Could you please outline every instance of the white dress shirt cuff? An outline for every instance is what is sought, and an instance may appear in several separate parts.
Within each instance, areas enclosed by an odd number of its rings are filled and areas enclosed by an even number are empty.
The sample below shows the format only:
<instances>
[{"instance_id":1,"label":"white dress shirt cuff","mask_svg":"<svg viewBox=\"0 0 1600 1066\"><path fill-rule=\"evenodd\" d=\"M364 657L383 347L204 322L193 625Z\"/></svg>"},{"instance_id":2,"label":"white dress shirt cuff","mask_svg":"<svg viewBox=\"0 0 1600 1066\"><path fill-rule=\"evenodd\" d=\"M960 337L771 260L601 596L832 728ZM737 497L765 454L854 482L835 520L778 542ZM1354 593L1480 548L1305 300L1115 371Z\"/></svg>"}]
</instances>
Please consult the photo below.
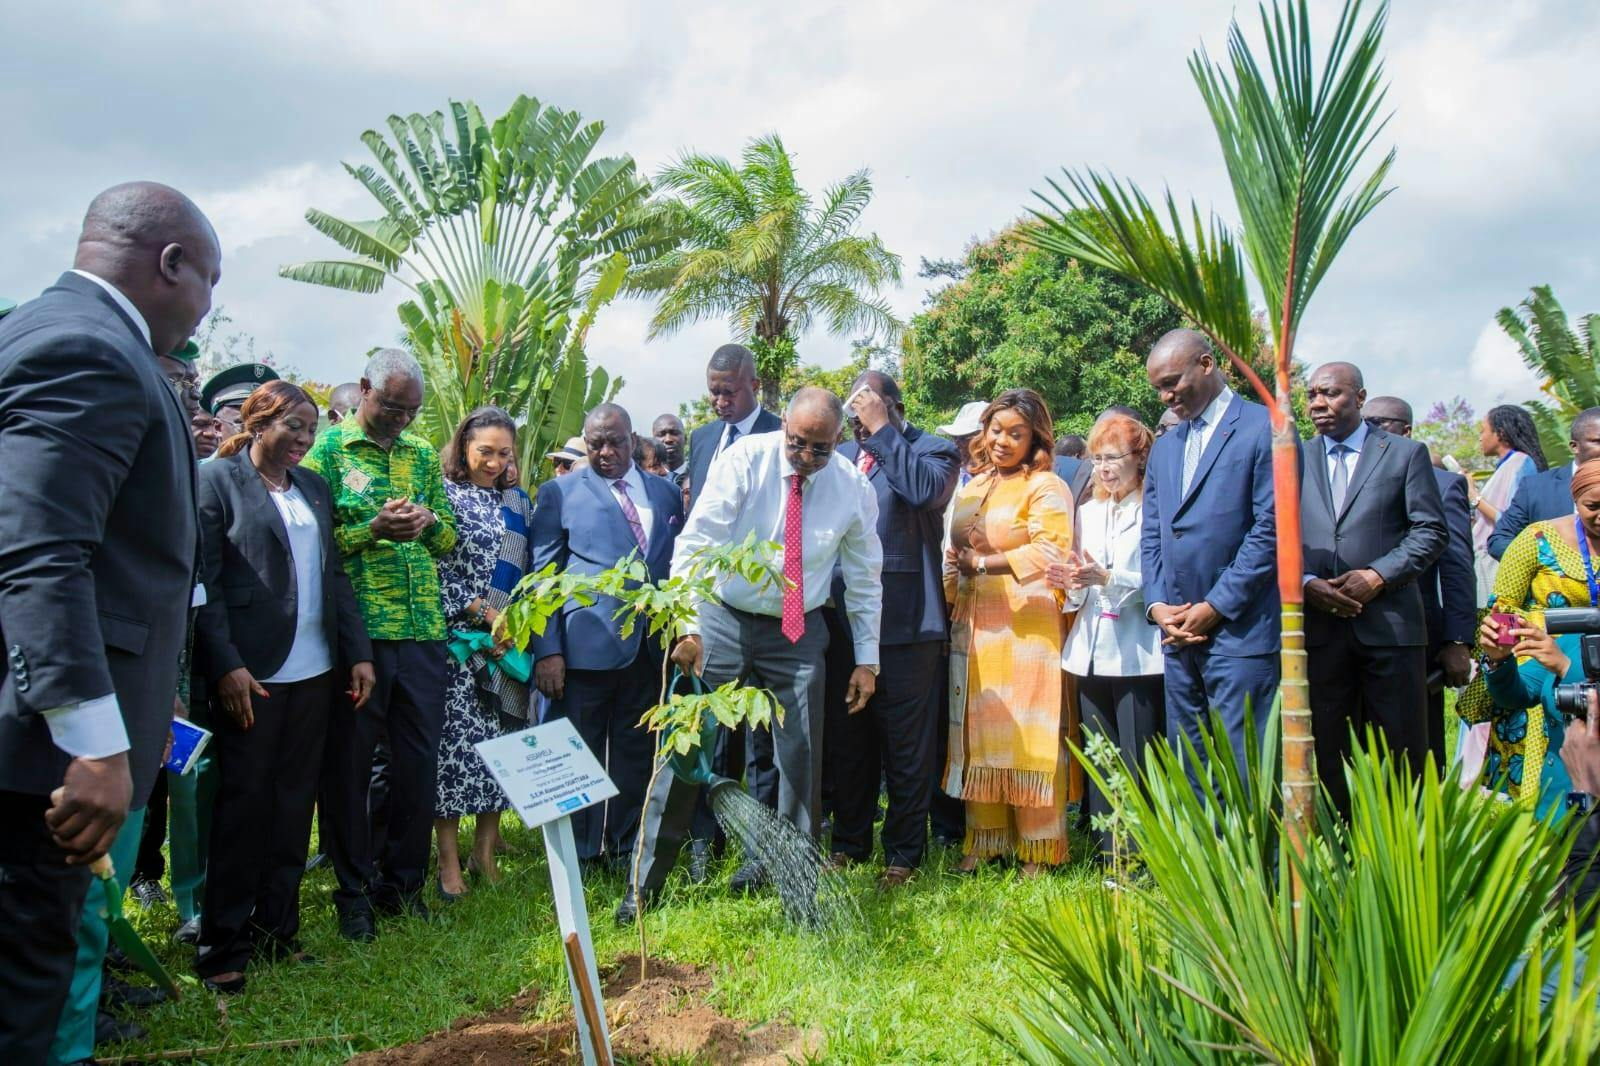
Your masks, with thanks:
<instances>
[{"instance_id":1,"label":"white dress shirt cuff","mask_svg":"<svg viewBox=\"0 0 1600 1066\"><path fill-rule=\"evenodd\" d=\"M130 746L117 697L113 694L42 712L56 746L70 755L83 758L103 758L127 751Z\"/></svg>"},{"instance_id":2,"label":"white dress shirt cuff","mask_svg":"<svg viewBox=\"0 0 1600 1066\"><path fill-rule=\"evenodd\" d=\"M879 650L879 645L877 641L860 641L855 644L855 663L859 666L865 666L878 667L880 661Z\"/></svg>"}]
</instances>

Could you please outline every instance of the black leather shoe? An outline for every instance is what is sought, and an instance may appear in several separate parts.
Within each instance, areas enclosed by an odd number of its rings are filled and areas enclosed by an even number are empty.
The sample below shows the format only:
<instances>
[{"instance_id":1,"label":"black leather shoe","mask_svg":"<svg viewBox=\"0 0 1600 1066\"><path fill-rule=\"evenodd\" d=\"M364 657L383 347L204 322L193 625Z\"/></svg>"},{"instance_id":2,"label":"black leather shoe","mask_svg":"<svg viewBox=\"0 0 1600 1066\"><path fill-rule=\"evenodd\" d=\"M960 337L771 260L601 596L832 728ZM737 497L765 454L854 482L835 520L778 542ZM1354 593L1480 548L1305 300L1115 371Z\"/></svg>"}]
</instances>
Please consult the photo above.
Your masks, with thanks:
<instances>
[{"instance_id":1,"label":"black leather shoe","mask_svg":"<svg viewBox=\"0 0 1600 1066\"><path fill-rule=\"evenodd\" d=\"M101 1006L109 1010L116 1010L122 1008L144 1008L166 1001L169 997L165 990L149 986L131 984L107 972L102 978L101 997Z\"/></svg>"},{"instance_id":2,"label":"black leather shoe","mask_svg":"<svg viewBox=\"0 0 1600 1066\"><path fill-rule=\"evenodd\" d=\"M173 935L172 939L176 943L194 945L198 943L201 930L201 919L197 916L184 923Z\"/></svg>"},{"instance_id":3,"label":"black leather shoe","mask_svg":"<svg viewBox=\"0 0 1600 1066\"><path fill-rule=\"evenodd\" d=\"M227 980L219 980L203 977L201 983L207 990L220 995L231 995L240 993L244 990L246 983L246 978L242 973L237 977Z\"/></svg>"},{"instance_id":4,"label":"black leather shoe","mask_svg":"<svg viewBox=\"0 0 1600 1066\"><path fill-rule=\"evenodd\" d=\"M756 860L746 860L732 877L729 888L732 893L752 893L770 883L770 878L764 867Z\"/></svg>"},{"instance_id":5,"label":"black leather shoe","mask_svg":"<svg viewBox=\"0 0 1600 1066\"><path fill-rule=\"evenodd\" d=\"M709 841L694 839L690 841L688 868L688 877L692 884L704 884L709 878L709 869L711 857L711 845Z\"/></svg>"},{"instance_id":6,"label":"black leather shoe","mask_svg":"<svg viewBox=\"0 0 1600 1066\"><path fill-rule=\"evenodd\" d=\"M340 937L358 943L369 943L376 940L376 931L372 915L364 911L341 916L339 927Z\"/></svg>"},{"instance_id":7,"label":"black leather shoe","mask_svg":"<svg viewBox=\"0 0 1600 1066\"><path fill-rule=\"evenodd\" d=\"M630 885L625 891L615 913L615 921L618 927L626 927L632 925L636 920L640 909L638 895Z\"/></svg>"},{"instance_id":8,"label":"black leather shoe","mask_svg":"<svg viewBox=\"0 0 1600 1066\"><path fill-rule=\"evenodd\" d=\"M139 973L139 967L131 961L118 945L113 942L108 945L104 963L106 969L120 973Z\"/></svg>"},{"instance_id":9,"label":"black leather shoe","mask_svg":"<svg viewBox=\"0 0 1600 1066\"><path fill-rule=\"evenodd\" d=\"M94 1035L94 1041L97 1047L103 1044L144 1040L148 1034L146 1030L136 1023L124 1020L104 1011L99 1011L96 1017Z\"/></svg>"}]
</instances>

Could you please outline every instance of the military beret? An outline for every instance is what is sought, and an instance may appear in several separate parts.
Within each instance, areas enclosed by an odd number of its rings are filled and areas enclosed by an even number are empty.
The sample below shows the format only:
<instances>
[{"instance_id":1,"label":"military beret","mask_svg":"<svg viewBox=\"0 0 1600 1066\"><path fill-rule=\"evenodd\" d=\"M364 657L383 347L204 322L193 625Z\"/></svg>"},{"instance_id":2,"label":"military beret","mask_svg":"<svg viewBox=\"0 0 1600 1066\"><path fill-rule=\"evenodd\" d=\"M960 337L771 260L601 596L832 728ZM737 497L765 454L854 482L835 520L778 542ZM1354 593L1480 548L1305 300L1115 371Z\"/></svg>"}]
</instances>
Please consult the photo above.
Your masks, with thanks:
<instances>
[{"instance_id":1,"label":"military beret","mask_svg":"<svg viewBox=\"0 0 1600 1066\"><path fill-rule=\"evenodd\" d=\"M199 358L200 352L198 345L191 339L182 346L170 353L170 357L186 362L194 362Z\"/></svg>"},{"instance_id":2,"label":"military beret","mask_svg":"<svg viewBox=\"0 0 1600 1066\"><path fill-rule=\"evenodd\" d=\"M279 375L272 367L259 363L239 364L225 368L206 382L201 389L201 407L214 414L224 406L239 406L259 386L269 381L278 380Z\"/></svg>"}]
</instances>

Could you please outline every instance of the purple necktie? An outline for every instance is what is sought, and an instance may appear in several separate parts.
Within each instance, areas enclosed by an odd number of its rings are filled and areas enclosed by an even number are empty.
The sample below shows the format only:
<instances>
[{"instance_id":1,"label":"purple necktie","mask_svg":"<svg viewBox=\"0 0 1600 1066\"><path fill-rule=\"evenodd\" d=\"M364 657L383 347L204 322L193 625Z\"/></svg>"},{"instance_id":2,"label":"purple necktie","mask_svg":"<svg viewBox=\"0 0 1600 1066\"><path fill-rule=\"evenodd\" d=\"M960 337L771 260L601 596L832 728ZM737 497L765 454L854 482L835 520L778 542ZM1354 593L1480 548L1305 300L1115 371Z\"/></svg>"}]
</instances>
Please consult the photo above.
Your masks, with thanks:
<instances>
[{"instance_id":1,"label":"purple necktie","mask_svg":"<svg viewBox=\"0 0 1600 1066\"><path fill-rule=\"evenodd\" d=\"M635 505L629 496L626 482L619 479L613 483L613 488L617 492L622 511L631 528L633 536L642 554L648 554L647 539L640 517Z\"/></svg>"}]
</instances>

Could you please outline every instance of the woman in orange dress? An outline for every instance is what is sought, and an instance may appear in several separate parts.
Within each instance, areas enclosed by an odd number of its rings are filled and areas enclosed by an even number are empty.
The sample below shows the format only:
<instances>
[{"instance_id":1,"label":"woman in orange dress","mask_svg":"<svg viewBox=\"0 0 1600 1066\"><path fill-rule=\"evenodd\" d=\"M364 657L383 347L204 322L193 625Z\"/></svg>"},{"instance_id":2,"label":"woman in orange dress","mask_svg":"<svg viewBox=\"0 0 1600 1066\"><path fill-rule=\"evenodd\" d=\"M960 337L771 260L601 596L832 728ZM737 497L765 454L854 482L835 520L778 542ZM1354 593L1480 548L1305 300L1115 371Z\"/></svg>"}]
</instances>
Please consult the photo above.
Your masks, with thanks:
<instances>
[{"instance_id":1,"label":"woman in orange dress","mask_svg":"<svg viewBox=\"0 0 1600 1066\"><path fill-rule=\"evenodd\" d=\"M1073 536L1072 504L1052 467L1053 431L1048 407L1032 389L1014 389L1001 394L983 413L980 432L971 445L971 480L957 492L945 570L946 599L952 604L950 752L942 787L965 800L967 826L959 872L971 872L985 859L1010 855L1021 861L1024 876L1037 876L1042 865L1060 864L1067 859L1067 765L1062 739L1060 657L1065 628L1059 595L1046 584L1046 567L1071 551Z\"/></svg>"}]
</instances>

